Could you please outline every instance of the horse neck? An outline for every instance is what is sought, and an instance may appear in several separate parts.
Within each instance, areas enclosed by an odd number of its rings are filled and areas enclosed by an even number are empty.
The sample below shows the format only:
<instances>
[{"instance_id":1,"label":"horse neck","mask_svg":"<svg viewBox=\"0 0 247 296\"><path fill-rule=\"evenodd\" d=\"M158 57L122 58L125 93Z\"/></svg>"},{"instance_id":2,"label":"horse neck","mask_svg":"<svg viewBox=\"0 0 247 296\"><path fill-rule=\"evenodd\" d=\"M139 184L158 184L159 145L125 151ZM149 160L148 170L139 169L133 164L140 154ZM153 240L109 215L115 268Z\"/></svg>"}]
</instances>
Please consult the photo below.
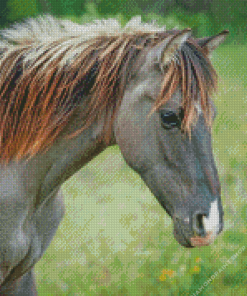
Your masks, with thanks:
<instances>
[{"instance_id":1,"label":"horse neck","mask_svg":"<svg viewBox=\"0 0 247 296\"><path fill-rule=\"evenodd\" d=\"M46 174L45 178L42 185L41 194L42 197L47 196L51 191L59 187L70 177L74 174L81 168L95 157L104 150L107 146L104 142L100 141L101 133L102 129L101 127L102 123L100 121L94 123L82 132L77 136L72 138L68 137L61 136L54 144L45 154L40 156L42 160L42 158L47 158L50 164L50 167ZM66 129L65 132L75 129L74 128L81 119L76 116L70 123Z\"/></svg>"}]
</instances>

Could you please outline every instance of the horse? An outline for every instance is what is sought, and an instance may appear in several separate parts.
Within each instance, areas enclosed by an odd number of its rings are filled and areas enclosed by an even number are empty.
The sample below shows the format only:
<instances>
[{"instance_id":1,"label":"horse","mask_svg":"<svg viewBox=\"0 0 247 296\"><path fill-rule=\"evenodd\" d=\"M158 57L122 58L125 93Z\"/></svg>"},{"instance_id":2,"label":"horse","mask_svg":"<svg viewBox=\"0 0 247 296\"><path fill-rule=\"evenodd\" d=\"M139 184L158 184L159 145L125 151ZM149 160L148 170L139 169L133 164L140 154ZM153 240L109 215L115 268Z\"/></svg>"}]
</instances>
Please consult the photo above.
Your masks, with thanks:
<instances>
[{"instance_id":1,"label":"horse","mask_svg":"<svg viewBox=\"0 0 247 296\"><path fill-rule=\"evenodd\" d=\"M49 245L65 212L61 185L88 162L111 145L118 145L127 164L137 172L172 220L174 225L174 236L180 245L189 248L211 245L223 228L223 210L221 201L220 184L211 146L211 129L217 111L211 98L217 87L217 74L210 61L210 55L226 38L228 31L224 31L215 36L200 38L192 37L191 28L167 30L154 22L143 23L139 17L132 18L124 27L115 19L99 20L83 25L46 15L31 18L0 31L0 165L1 169L0 182L0 295L37 295L34 273L34 267Z\"/></svg>"}]
</instances>

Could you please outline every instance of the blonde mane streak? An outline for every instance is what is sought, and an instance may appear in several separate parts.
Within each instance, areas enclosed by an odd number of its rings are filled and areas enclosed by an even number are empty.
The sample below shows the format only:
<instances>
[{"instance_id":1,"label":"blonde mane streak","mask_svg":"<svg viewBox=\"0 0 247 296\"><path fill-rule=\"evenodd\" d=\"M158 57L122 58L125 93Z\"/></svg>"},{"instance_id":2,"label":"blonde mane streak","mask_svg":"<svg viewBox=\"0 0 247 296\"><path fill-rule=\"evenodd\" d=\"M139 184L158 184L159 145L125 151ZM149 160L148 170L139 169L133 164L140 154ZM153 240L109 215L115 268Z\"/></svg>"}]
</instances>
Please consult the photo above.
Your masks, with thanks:
<instances>
[{"instance_id":1,"label":"blonde mane streak","mask_svg":"<svg viewBox=\"0 0 247 296\"><path fill-rule=\"evenodd\" d=\"M11 28L5 29L1 31L1 37L8 42L18 45L22 45L36 43L45 43L49 42L54 41L54 36L57 36L57 39L59 39L63 36L67 35L66 32L58 21L52 16L47 15L45 16L41 16L35 19L31 18L20 24L14 24Z\"/></svg>"},{"instance_id":2,"label":"blonde mane streak","mask_svg":"<svg viewBox=\"0 0 247 296\"><path fill-rule=\"evenodd\" d=\"M31 18L20 24L15 24L10 28L1 30L1 35L4 45L7 41L10 44L20 45L36 43L37 44L45 44L64 39L70 39L72 43L79 43L99 37L107 37L118 36L125 33L134 35L139 32L154 33L165 31L165 27L159 27L155 22L147 24L141 22L141 17L134 17L122 28L121 24L116 19L96 20L87 24L76 24L69 20L59 20L50 15L38 16L36 19Z\"/></svg>"}]
</instances>

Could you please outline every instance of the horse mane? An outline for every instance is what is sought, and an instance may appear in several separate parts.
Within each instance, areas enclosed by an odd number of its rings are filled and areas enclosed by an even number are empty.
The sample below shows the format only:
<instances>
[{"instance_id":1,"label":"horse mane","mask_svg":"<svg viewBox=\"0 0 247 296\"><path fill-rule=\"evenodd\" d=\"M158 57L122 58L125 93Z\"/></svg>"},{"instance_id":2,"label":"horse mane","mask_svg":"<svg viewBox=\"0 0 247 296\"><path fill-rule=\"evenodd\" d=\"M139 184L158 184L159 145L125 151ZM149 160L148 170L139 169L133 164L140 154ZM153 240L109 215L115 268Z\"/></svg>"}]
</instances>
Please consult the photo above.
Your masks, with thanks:
<instances>
[{"instance_id":1,"label":"horse mane","mask_svg":"<svg viewBox=\"0 0 247 296\"><path fill-rule=\"evenodd\" d=\"M152 23L144 25L139 17L131 19L123 29L115 19L96 21L90 24L80 25L67 20L59 20L49 16L43 16L36 19L29 19L20 24L16 24L11 28L0 31L0 72L1 76L0 85L0 161L7 162L12 159L18 160L24 157L31 157L49 147L65 127L74 111L80 102L80 94L90 97L85 108L85 120L83 128L75 132L72 136L76 135L95 121L103 114L110 114L110 119L106 116L104 127L104 141L109 142L112 124L125 89L131 75L131 66L137 55L147 46L151 47L175 32L166 32L164 27L160 27ZM176 58L171 63L165 76L160 95L156 101L155 106L156 110L169 99L180 82L182 86L183 100L183 106L185 110L184 129L189 131L195 115L194 103L199 93L201 98L201 104L204 116L209 123L211 109L209 97L215 85L216 75L210 62L201 48L190 38L177 54Z\"/></svg>"}]
</instances>

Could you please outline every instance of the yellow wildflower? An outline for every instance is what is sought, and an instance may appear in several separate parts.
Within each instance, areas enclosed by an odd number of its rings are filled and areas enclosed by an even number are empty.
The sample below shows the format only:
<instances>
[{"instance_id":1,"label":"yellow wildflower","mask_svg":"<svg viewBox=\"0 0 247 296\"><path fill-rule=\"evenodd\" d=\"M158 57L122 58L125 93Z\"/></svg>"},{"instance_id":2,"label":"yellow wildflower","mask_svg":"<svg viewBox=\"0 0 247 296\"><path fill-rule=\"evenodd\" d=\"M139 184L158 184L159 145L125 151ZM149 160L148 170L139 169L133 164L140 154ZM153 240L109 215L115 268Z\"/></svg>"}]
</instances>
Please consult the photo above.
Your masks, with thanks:
<instances>
[{"instance_id":1,"label":"yellow wildflower","mask_svg":"<svg viewBox=\"0 0 247 296\"><path fill-rule=\"evenodd\" d=\"M194 266L193 271L193 272L197 273L200 272L200 267L196 266Z\"/></svg>"},{"instance_id":2,"label":"yellow wildflower","mask_svg":"<svg viewBox=\"0 0 247 296\"><path fill-rule=\"evenodd\" d=\"M166 277L166 275L162 273L159 277L160 282L161 281L165 281Z\"/></svg>"},{"instance_id":3,"label":"yellow wildflower","mask_svg":"<svg viewBox=\"0 0 247 296\"><path fill-rule=\"evenodd\" d=\"M173 277L175 273L175 271L170 269L163 269L162 272L162 274L167 275L170 277Z\"/></svg>"}]
</instances>

